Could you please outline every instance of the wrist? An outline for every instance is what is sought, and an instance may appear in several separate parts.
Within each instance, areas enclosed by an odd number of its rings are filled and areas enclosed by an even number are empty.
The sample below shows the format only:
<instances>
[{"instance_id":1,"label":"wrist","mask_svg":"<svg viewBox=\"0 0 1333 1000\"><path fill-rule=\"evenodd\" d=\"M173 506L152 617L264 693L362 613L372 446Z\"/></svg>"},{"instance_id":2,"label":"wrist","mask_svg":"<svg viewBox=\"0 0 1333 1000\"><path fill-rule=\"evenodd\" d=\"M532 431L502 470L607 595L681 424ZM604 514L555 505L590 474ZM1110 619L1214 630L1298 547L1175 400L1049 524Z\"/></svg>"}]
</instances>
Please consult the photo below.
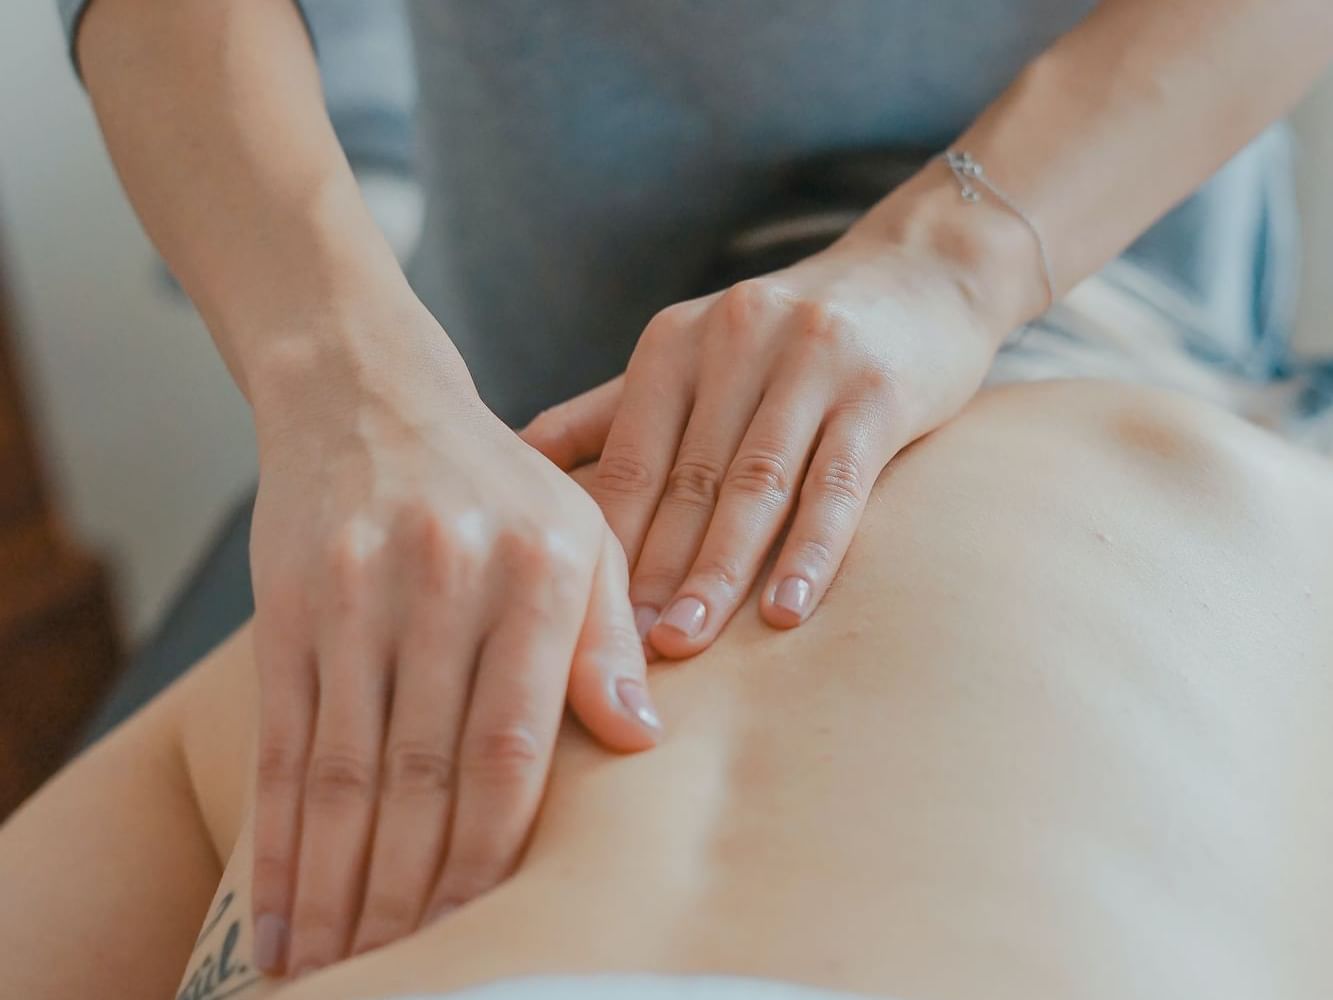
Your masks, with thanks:
<instances>
[{"instance_id":1,"label":"wrist","mask_svg":"<svg viewBox=\"0 0 1333 1000\"><path fill-rule=\"evenodd\" d=\"M886 240L904 250L929 256L949 273L979 323L999 342L1019 326L1041 314L1049 304L1049 292L1037 237L1021 218L986 193L979 201L965 201L950 169L940 160L936 160L884 199L856 224L852 232L877 240Z\"/></svg>"},{"instance_id":2,"label":"wrist","mask_svg":"<svg viewBox=\"0 0 1333 1000\"><path fill-rule=\"evenodd\" d=\"M211 254L195 254L182 278L245 395L251 396L250 383L264 374L274 351L285 352L307 338L335 339L339 330L351 332L359 315L404 308L416 301L391 247L371 215L349 171L338 171L320 180L313 180L301 194L264 197L264 212L246 225L246 238L215 239Z\"/></svg>"},{"instance_id":3,"label":"wrist","mask_svg":"<svg viewBox=\"0 0 1333 1000\"><path fill-rule=\"evenodd\" d=\"M440 326L420 302L410 294L406 297L365 297L348 309L334 302L290 319L283 329L266 335L263 348L254 352L246 376L247 393L261 440L284 428L295 428L301 433L324 426L332 427L371 408L427 413L442 413L450 403L480 403L463 359Z\"/></svg>"}]
</instances>

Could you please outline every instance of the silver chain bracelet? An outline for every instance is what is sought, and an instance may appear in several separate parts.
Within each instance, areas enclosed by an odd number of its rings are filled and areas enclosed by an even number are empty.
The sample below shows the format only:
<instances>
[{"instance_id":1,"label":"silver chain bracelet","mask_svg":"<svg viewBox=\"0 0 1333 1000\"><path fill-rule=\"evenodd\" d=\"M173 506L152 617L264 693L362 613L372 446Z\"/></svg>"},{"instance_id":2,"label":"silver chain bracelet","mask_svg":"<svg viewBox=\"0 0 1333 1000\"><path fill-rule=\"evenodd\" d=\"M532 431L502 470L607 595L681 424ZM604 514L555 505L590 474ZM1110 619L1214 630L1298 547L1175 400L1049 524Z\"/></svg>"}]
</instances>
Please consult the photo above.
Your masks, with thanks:
<instances>
[{"instance_id":1,"label":"silver chain bracelet","mask_svg":"<svg viewBox=\"0 0 1333 1000\"><path fill-rule=\"evenodd\" d=\"M982 165L968 152L949 149L941 155L959 184L962 199L971 205L981 201L982 194L978 187L984 188L1027 227L1036 241L1048 296L1048 308L1055 303L1053 272L1045 240L1032 218L1008 195L994 184L985 173Z\"/></svg>"}]
</instances>

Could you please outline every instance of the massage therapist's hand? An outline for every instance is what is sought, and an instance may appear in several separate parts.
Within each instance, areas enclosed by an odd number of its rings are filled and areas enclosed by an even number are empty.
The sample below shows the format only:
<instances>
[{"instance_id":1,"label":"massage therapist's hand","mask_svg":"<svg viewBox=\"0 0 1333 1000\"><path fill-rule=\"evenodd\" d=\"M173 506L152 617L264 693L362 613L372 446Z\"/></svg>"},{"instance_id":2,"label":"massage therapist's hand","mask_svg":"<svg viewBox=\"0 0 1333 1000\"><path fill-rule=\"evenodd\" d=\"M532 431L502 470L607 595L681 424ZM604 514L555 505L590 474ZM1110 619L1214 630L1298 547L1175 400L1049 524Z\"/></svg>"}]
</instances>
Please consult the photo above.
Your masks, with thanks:
<instances>
[{"instance_id":1,"label":"massage therapist's hand","mask_svg":"<svg viewBox=\"0 0 1333 1000\"><path fill-rule=\"evenodd\" d=\"M542 414L522 434L564 466L601 456L591 490L625 548L632 567L631 596L639 629L656 651L673 658L694 654L712 642L747 594L787 523L791 525L762 591L760 613L774 627L798 626L815 610L844 558L877 477L897 452L956 413L980 386L1000 339L999 331L981 320L967 273L940 252L885 238L867 225L794 267L665 309L648 324L623 376Z\"/></svg>"},{"instance_id":2,"label":"massage therapist's hand","mask_svg":"<svg viewBox=\"0 0 1333 1000\"><path fill-rule=\"evenodd\" d=\"M537 812L566 698L590 732L610 748L632 752L653 745L659 727L644 684L644 652L631 619L624 554L595 504L573 481L509 430L481 404L454 350L424 308L386 322L374 348L354 360L326 356L327 349L288 348L282 374L255 396L262 473L251 541L256 601L255 640L261 692L255 875L256 958L265 971L303 972L393 940L494 886L512 870Z\"/></svg>"}]
</instances>

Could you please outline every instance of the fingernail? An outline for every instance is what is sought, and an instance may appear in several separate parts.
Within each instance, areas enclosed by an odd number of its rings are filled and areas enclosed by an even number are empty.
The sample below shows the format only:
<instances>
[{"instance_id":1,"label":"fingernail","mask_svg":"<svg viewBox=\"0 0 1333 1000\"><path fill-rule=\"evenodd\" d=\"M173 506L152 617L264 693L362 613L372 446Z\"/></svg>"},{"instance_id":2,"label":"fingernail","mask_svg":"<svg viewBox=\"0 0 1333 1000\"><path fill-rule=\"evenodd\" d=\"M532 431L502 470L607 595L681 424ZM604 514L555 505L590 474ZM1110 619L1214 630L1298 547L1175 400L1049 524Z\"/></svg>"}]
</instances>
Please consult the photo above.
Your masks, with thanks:
<instances>
[{"instance_id":1,"label":"fingernail","mask_svg":"<svg viewBox=\"0 0 1333 1000\"><path fill-rule=\"evenodd\" d=\"M641 640L645 640L648 633L658 620L660 613L658 609L647 606L636 606L633 611L636 627Z\"/></svg>"},{"instance_id":2,"label":"fingernail","mask_svg":"<svg viewBox=\"0 0 1333 1000\"><path fill-rule=\"evenodd\" d=\"M645 685L635 678L619 678L615 685L616 696L627 712L647 727L657 732L662 731L662 725Z\"/></svg>"},{"instance_id":3,"label":"fingernail","mask_svg":"<svg viewBox=\"0 0 1333 1000\"><path fill-rule=\"evenodd\" d=\"M692 638L702 629L707 613L706 606L696 598L684 597L672 604L661 618L660 623L677 630L687 637Z\"/></svg>"},{"instance_id":4,"label":"fingernail","mask_svg":"<svg viewBox=\"0 0 1333 1000\"><path fill-rule=\"evenodd\" d=\"M288 923L282 918L272 914L263 914L256 919L255 927L254 961L259 970L266 974L274 974L281 971L287 946L288 934Z\"/></svg>"},{"instance_id":5,"label":"fingernail","mask_svg":"<svg viewBox=\"0 0 1333 1000\"><path fill-rule=\"evenodd\" d=\"M810 583L801 577L790 576L781 581L775 591L773 602L774 606L791 612L799 617L803 618L810 599L811 589Z\"/></svg>"}]
</instances>

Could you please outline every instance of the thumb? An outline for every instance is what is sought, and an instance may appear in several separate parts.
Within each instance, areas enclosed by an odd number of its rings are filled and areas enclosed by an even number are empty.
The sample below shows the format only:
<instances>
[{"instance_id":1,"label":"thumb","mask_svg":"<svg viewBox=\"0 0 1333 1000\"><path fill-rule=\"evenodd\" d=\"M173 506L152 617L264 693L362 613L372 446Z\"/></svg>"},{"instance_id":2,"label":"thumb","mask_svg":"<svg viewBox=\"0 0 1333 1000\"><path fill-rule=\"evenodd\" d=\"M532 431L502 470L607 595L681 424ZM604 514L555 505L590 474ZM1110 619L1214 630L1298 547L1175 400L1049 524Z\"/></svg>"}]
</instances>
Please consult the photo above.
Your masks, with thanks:
<instances>
[{"instance_id":1,"label":"thumb","mask_svg":"<svg viewBox=\"0 0 1333 1000\"><path fill-rule=\"evenodd\" d=\"M566 472L600 456L621 398L624 380L622 375L542 412L518 433L521 438Z\"/></svg>"},{"instance_id":2,"label":"thumb","mask_svg":"<svg viewBox=\"0 0 1333 1000\"><path fill-rule=\"evenodd\" d=\"M612 750L633 751L648 749L659 741L662 727L646 683L645 651L635 626L628 594L628 573L623 550L611 532L606 529L587 614L572 662L568 694L570 707L594 738Z\"/></svg>"}]
</instances>

